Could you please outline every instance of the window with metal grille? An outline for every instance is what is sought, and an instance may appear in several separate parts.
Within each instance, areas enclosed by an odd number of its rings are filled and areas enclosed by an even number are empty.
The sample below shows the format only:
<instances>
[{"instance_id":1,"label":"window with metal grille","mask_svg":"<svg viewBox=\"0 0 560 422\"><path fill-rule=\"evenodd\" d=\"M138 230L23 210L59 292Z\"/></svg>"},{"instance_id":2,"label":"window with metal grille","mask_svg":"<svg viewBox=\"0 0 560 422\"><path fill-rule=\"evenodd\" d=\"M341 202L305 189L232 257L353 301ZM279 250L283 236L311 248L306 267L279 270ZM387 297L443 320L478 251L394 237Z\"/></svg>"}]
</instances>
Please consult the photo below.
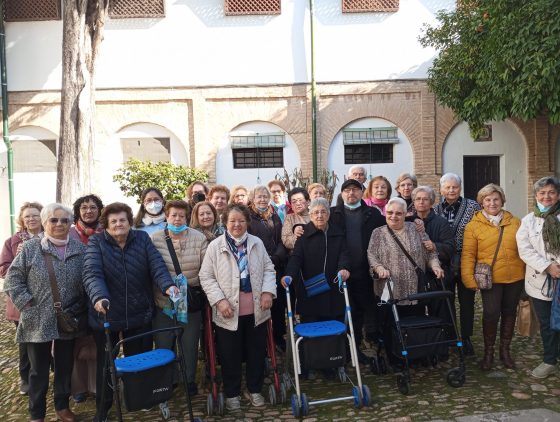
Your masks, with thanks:
<instances>
[{"instance_id":1,"label":"window with metal grille","mask_svg":"<svg viewBox=\"0 0 560 422\"><path fill-rule=\"evenodd\" d=\"M236 169L271 168L284 168L283 155L283 148L245 148L241 149L233 149L233 167Z\"/></svg>"},{"instance_id":2,"label":"window with metal grille","mask_svg":"<svg viewBox=\"0 0 560 422\"><path fill-rule=\"evenodd\" d=\"M353 128L343 129L343 141L344 145L367 144L393 144L399 142L397 127L380 127L378 128Z\"/></svg>"},{"instance_id":3,"label":"window with metal grille","mask_svg":"<svg viewBox=\"0 0 560 422\"><path fill-rule=\"evenodd\" d=\"M165 9L164 0L111 0L109 11L109 16L114 19L125 18L160 18L165 17Z\"/></svg>"},{"instance_id":4,"label":"window with metal grille","mask_svg":"<svg viewBox=\"0 0 560 422\"><path fill-rule=\"evenodd\" d=\"M148 160L155 162L169 162L171 158L170 151L170 138L123 138L121 141L123 156L123 162L129 161L127 160L133 158L144 161Z\"/></svg>"},{"instance_id":5,"label":"window with metal grille","mask_svg":"<svg viewBox=\"0 0 560 422\"><path fill-rule=\"evenodd\" d=\"M399 7L399 0L342 0L342 13L380 12L394 12L398 11Z\"/></svg>"},{"instance_id":6,"label":"window with metal grille","mask_svg":"<svg viewBox=\"0 0 560 422\"><path fill-rule=\"evenodd\" d=\"M12 142L14 161L14 172L56 172L57 165L56 150L56 140L15 140Z\"/></svg>"},{"instance_id":7,"label":"window with metal grille","mask_svg":"<svg viewBox=\"0 0 560 422\"><path fill-rule=\"evenodd\" d=\"M359 144L357 145L345 145L344 148L345 164L368 164L393 163L393 144Z\"/></svg>"},{"instance_id":8,"label":"window with metal grille","mask_svg":"<svg viewBox=\"0 0 560 422\"><path fill-rule=\"evenodd\" d=\"M4 15L5 21L13 22L18 21L32 21L55 20L61 20L61 0L5 0L4 5Z\"/></svg>"},{"instance_id":9,"label":"window with metal grille","mask_svg":"<svg viewBox=\"0 0 560 422\"><path fill-rule=\"evenodd\" d=\"M275 15L281 13L281 0L225 0L224 7L225 15L231 16L232 15Z\"/></svg>"}]
</instances>

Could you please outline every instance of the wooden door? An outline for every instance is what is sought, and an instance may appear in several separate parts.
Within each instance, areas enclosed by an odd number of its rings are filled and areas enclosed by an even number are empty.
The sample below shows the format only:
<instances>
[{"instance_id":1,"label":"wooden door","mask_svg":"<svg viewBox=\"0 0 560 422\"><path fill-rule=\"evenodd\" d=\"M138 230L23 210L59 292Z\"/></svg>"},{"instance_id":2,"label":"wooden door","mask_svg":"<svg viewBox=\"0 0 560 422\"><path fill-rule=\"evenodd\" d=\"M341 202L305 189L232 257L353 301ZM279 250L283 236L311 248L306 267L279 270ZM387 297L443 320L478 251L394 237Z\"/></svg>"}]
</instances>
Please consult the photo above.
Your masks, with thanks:
<instances>
[{"instance_id":1,"label":"wooden door","mask_svg":"<svg viewBox=\"0 0 560 422\"><path fill-rule=\"evenodd\" d=\"M464 197L476 200L477 193L481 188L490 183L494 183L500 186L500 179L499 156L463 156L463 187Z\"/></svg>"}]
</instances>

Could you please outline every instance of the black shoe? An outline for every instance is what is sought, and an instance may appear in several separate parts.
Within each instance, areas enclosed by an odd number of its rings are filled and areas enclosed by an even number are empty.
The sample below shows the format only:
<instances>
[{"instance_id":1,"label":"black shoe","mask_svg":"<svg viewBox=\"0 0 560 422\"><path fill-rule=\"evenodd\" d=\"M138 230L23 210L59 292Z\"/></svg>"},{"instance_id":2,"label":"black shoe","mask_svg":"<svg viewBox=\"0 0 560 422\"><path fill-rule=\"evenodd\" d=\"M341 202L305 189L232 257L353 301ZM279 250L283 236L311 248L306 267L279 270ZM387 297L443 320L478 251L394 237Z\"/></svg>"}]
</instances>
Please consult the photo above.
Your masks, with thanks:
<instances>
[{"instance_id":1,"label":"black shoe","mask_svg":"<svg viewBox=\"0 0 560 422\"><path fill-rule=\"evenodd\" d=\"M97 414L96 413L93 419L93 422L108 422L108 417L106 416L100 416Z\"/></svg>"},{"instance_id":2,"label":"black shoe","mask_svg":"<svg viewBox=\"0 0 560 422\"><path fill-rule=\"evenodd\" d=\"M198 394L198 390L197 385L195 382L192 382L187 384L187 386L188 392L190 397L195 396Z\"/></svg>"},{"instance_id":3,"label":"black shoe","mask_svg":"<svg viewBox=\"0 0 560 422\"><path fill-rule=\"evenodd\" d=\"M22 395L28 395L29 391L29 384L25 382L21 381L20 384L20 388L19 388L21 396Z\"/></svg>"},{"instance_id":4,"label":"black shoe","mask_svg":"<svg viewBox=\"0 0 560 422\"><path fill-rule=\"evenodd\" d=\"M72 395L72 397L75 403L81 403L86 401L86 394L84 393L79 393Z\"/></svg>"},{"instance_id":5,"label":"black shoe","mask_svg":"<svg viewBox=\"0 0 560 422\"><path fill-rule=\"evenodd\" d=\"M370 357L366 355L360 350L357 351L358 362L361 364L367 365L371 364L371 357Z\"/></svg>"},{"instance_id":6,"label":"black shoe","mask_svg":"<svg viewBox=\"0 0 560 422\"><path fill-rule=\"evenodd\" d=\"M470 339L470 337L464 337L463 340L463 351L465 356L475 356L474 346L473 345Z\"/></svg>"}]
</instances>

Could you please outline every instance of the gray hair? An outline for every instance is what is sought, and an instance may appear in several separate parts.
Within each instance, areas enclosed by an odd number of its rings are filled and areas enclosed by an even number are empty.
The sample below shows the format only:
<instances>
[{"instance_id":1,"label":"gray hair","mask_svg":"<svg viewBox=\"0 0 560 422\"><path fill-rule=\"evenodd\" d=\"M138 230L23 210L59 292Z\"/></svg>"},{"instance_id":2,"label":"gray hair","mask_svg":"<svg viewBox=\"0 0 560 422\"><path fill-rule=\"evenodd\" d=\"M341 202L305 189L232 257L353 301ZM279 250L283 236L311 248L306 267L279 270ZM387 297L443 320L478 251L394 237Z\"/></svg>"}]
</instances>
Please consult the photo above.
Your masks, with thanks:
<instances>
[{"instance_id":1,"label":"gray hair","mask_svg":"<svg viewBox=\"0 0 560 422\"><path fill-rule=\"evenodd\" d=\"M399 205L402 209L405 214L407 210L407 204L405 200L399 197L392 197L388 202L386 206L386 209L388 209L390 205L395 204Z\"/></svg>"},{"instance_id":2,"label":"gray hair","mask_svg":"<svg viewBox=\"0 0 560 422\"><path fill-rule=\"evenodd\" d=\"M249 194L249 198L252 202L253 201L255 196L256 196L257 192L265 191L268 195L270 197L272 197L272 195L268 187L264 185L256 185L251 191Z\"/></svg>"},{"instance_id":3,"label":"gray hair","mask_svg":"<svg viewBox=\"0 0 560 422\"><path fill-rule=\"evenodd\" d=\"M451 180L456 182L461 188L462 184L462 181L459 175L450 172L445 174L441 177L439 182L440 188L446 183Z\"/></svg>"},{"instance_id":4,"label":"gray hair","mask_svg":"<svg viewBox=\"0 0 560 422\"><path fill-rule=\"evenodd\" d=\"M366 168L360 165L352 165L348 171L348 176L350 177L355 170L360 170L364 173L364 177L368 178L367 177L367 172Z\"/></svg>"},{"instance_id":5,"label":"gray hair","mask_svg":"<svg viewBox=\"0 0 560 422\"><path fill-rule=\"evenodd\" d=\"M318 207L322 207L326 209L328 215L330 215L330 209L329 202L324 198L316 198L311 201L311 202L309 206L309 210L310 214L313 209Z\"/></svg>"},{"instance_id":6,"label":"gray hair","mask_svg":"<svg viewBox=\"0 0 560 422\"><path fill-rule=\"evenodd\" d=\"M560 180L557 178L553 176L547 176L540 179L534 184L533 191L533 192L535 196L537 192L542 189L546 186L550 185L554 186L555 189L557 193L560 193Z\"/></svg>"},{"instance_id":7,"label":"gray hair","mask_svg":"<svg viewBox=\"0 0 560 422\"><path fill-rule=\"evenodd\" d=\"M414 201L418 192L423 192L428 194L432 205L433 203L434 205L436 197L434 189L432 187L425 185L415 188L412 192L411 197L413 201Z\"/></svg>"},{"instance_id":8,"label":"gray hair","mask_svg":"<svg viewBox=\"0 0 560 422\"><path fill-rule=\"evenodd\" d=\"M40 214L41 220L43 227L45 226L49 218L53 217L55 211L59 210L63 210L67 215L67 217L71 223L73 220L73 213L72 209L63 205L59 203L52 203L47 205L42 209Z\"/></svg>"}]
</instances>

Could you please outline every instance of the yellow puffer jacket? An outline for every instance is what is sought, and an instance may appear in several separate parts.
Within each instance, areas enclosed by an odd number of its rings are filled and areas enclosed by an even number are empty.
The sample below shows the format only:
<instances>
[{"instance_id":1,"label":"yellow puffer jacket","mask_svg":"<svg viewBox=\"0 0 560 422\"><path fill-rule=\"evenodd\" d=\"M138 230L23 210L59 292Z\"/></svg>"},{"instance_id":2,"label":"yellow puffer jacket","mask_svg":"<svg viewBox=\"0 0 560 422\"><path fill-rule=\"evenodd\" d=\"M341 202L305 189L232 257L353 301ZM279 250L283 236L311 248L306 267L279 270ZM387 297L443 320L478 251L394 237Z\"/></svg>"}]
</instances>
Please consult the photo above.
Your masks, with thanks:
<instances>
[{"instance_id":1,"label":"yellow puffer jacket","mask_svg":"<svg viewBox=\"0 0 560 422\"><path fill-rule=\"evenodd\" d=\"M496 250L500 229L488 221L481 211L477 211L472 219L465 228L463 246L461 258L461 272L463 284L468 288L476 288L477 284L474 278L474 268L476 263L480 262L491 265ZM500 226L504 227L502 240L492 274L494 283L510 283L524 279L525 273L525 265L519 256L516 239L516 233L521 224L520 220L509 212L504 210L504 214Z\"/></svg>"}]
</instances>

